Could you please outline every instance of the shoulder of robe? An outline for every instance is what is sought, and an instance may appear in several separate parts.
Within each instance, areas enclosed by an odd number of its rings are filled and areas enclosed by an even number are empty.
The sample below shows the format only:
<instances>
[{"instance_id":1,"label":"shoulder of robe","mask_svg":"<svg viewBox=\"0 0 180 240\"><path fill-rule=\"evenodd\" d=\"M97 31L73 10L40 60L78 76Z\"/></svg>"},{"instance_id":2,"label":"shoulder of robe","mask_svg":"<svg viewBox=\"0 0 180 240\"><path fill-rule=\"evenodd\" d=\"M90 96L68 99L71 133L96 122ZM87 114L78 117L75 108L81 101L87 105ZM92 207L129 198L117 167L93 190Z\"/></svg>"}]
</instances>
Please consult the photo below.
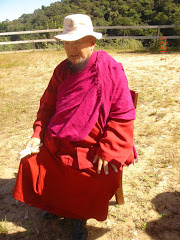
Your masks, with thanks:
<instances>
[{"instance_id":1,"label":"shoulder of robe","mask_svg":"<svg viewBox=\"0 0 180 240\"><path fill-rule=\"evenodd\" d=\"M124 78L125 72L124 74L124 69L122 65L122 63L117 62L114 58L107 53L107 52L101 50L99 51L98 52L98 60L101 65L103 68L103 72L109 75L112 82L116 85L120 84L120 83Z\"/></svg>"},{"instance_id":2,"label":"shoulder of robe","mask_svg":"<svg viewBox=\"0 0 180 240\"><path fill-rule=\"evenodd\" d=\"M67 59L63 60L59 65L58 64L54 70L54 72L58 72L64 70L64 69L66 65Z\"/></svg>"},{"instance_id":3,"label":"shoulder of robe","mask_svg":"<svg viewBox=\"0 0 180 240\"><path fill-rule=\"evenodd\" d=\"M55 80L61 83L62 81L65 70L67 59L63 60L59 65L58 64L54 70L53 77Z\"/></svg>"}]
</instances>

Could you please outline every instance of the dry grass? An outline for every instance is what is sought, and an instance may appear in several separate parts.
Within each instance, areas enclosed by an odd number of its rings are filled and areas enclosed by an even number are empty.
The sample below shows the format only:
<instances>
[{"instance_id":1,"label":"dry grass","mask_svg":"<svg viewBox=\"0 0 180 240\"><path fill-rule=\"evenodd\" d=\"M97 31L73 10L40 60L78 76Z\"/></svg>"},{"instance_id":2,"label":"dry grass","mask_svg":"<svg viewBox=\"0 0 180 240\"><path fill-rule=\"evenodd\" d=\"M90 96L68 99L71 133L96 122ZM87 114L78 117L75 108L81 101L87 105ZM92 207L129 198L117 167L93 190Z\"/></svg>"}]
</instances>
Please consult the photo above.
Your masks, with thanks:
<instances>
[{"instance_id":1,"label":"dry grass","mask_svg":"<svg viewBox=\"0 0 180 240\"><path fill-rule=\"evenodd\" d=\"M124 169L124 191L126 204L120 206L116 206L113 198L110 204L108 220L102 222L98 222L92 219L88 221L89 239L147 240L151 239L176 240L180 239L180 227L179 223L180 213L180 184L179 171L180 167L179 160L179 117L179 79L180 71L179 66L180 54L166 54L166 60L161 60L161 54L142 54L109 52L116 60L122 62L131 88L139 91L139 97L137 111L137 119L135 123L135 143L139 156L139 163ZM65 58L64 53L55 51L39 52L0 54L0 121L1 125L0 134L1 139L0 168L0 239L14 240L19 239L44 240L48 239L57 240L69 240L71 222L56 220L48 222L41 220L40 215L41 211L16 202L11 196L19 163L17 159L17 154L24 146L28 138L32 133L32 126L39 104L39 99L46 87L56 65Z\"/></svg>"}]
</instances>

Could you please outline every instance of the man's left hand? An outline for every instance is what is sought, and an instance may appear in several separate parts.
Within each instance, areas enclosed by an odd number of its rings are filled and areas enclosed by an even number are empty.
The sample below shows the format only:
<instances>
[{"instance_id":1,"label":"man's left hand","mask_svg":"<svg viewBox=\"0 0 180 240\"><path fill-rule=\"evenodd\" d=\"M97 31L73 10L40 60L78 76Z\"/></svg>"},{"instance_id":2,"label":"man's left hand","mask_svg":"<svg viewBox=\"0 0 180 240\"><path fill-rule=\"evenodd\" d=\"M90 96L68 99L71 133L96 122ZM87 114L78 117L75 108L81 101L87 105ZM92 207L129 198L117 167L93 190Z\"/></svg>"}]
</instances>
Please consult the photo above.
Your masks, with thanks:
<instances>
[{"instance_id":1,"label":"man's left hand","mask_svg":"<svg viewBox=\"0 0 180 240\"><path fill-rule=\"evenodd\" d=\"M108 175L109 173L109 169L108 165L110 164L116 173L118 172L118 169L115 165L111 164L108 162L102 159L96 154L93 161L93 164L97 162L98 160L98 166L97 171L100 175L102 168L103 167L105 174Z\"/></svg>"}]
</instances>

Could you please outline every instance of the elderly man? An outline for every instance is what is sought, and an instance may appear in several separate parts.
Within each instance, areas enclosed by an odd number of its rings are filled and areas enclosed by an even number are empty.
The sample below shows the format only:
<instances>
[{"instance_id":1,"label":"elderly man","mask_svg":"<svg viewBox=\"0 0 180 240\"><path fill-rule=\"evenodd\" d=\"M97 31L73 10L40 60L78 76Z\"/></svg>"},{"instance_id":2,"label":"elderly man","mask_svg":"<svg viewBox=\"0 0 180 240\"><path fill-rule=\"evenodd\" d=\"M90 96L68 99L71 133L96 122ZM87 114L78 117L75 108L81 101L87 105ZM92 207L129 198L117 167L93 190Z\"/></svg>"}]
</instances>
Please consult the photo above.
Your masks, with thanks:
<instances>
[{"instance_id":1,"label":"elderly man","mask_svg":"<svg viewBox=\"0 0 180 240\"><path fill-rule=\"evenodd\" d=\"M81 239L82 240L87 239L88 232L86 226L86 220L92 218L102 221L107 218L109 201L116 191L119 185L119 179L123 166L126 166L133 162L133 121L135 118L135 111L128 86L128 83L122 65L118 63L104 51L94 51L96 40L102 37L101 33L94 32L91 20L88 15L78 14L65 16L64 23L63 33L54 38L64 41L64 47L67 55L67 59L60 63L55 69L49 84L40 101L40 106L34 126L34 133L31 139L27 142L27 147L36 148L40 143L44 143L39 152L23 158L21 161L13 196L17 199L30 205L45 210L45 216L50 213L74 219L73 240Z\"/></svg>"}]
</instances>

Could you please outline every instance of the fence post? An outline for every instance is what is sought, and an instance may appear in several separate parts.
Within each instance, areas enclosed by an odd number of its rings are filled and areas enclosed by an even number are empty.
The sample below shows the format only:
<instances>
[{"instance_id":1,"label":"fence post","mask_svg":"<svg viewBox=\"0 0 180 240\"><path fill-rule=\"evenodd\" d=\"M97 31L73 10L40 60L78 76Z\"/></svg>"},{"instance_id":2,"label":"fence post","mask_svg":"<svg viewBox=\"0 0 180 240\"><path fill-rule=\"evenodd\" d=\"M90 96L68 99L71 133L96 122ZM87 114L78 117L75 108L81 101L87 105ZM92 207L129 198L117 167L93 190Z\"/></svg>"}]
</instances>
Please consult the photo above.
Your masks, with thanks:
<instances>
[{"instance_id":1,"label":"fence post","mask_svg":"<svg viewBox=\"0 0 180 240\"><path fill-rule=\"evenodd\" d=\"M158 27L157 31L158 29L157 34L157 40L159 40L160 31L160 27L158 25Z\"/></svg>"},{"instance_id":2,"label":"fence post","mask_svg":"<svg viewBox=\"0 0 180 240\"><path fill-rule=\"evenodd\" d=\"M33 46L34 44L34 51L36 49L36 45L34 41ZM35 34L33 32L33 41L35 38Z\"/></svg>"},{"instance_id":3,"label":"fence post","mask_svg":"<svg viewBox=\"0 0 180 240\"><path fill-rule=\"evenodd\" d=\"M6 51L6 45L3 46L3 51ZM3 40L5 43L6 39L5 36L3 36Z\"/></svg>"},{"instance_id":4,"label":"fence post","mask_svg":"<svg viewBox=\"0 0 180 240\"><path fill-rule=\"evenodd\" d=\"M124 37L125 35L125 30L124 28L123 35ZM124 39L122 39L122 44L124 44Z\"/></svg>"}]
</instances>

